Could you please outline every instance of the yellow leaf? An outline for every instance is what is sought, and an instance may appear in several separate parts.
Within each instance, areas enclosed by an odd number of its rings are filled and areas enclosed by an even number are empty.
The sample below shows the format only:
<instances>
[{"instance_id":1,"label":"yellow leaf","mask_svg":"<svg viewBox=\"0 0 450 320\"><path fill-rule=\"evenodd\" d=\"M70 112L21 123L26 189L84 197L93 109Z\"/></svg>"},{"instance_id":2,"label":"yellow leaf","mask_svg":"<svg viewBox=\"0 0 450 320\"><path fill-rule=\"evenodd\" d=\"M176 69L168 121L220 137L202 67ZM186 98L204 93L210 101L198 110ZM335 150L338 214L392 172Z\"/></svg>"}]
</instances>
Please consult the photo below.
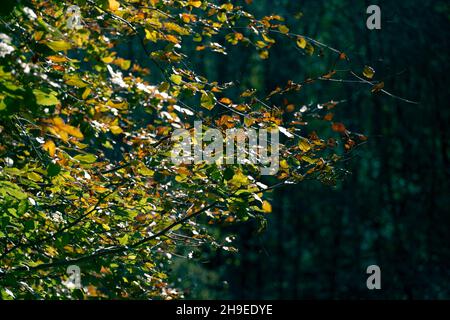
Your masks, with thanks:
<instances>
[{"instance_id":1,"label":"yellow leaf","mask_svg":"<svg viewBox=\"0 0 450 320\"><path fill-rule=\"evenodd\" d=\"M132 61L121 58L118 58L114 60L113 63L117 65L122 69L125 70L129 69L131 65L131 62Z\"/></svg>"},{"instance_id":2,"label":"yellow leaf","mask_svg":"<svg viewBox=\"0 0 450 320\"><path fill-rule=\"evenodd\" d=\"M109 9L113 11L119 10L117 9L120 7L120 3L118 1L114 0L108 0L109 5Z\"/></svg>"},{"instance_id":3,"label":"yellow leaf","mask_svg":"<svg viewBox=\"0 0 450 320\"><path fill-rule=\"evenodd\" d=\"M110 127L110 131L115 135L117 135L123 132L122 128L119 127L121 126L115 125L114 125Z\"/></svg>"},{"instance_id":4,"label":"yellow leaf","mask_svg":"<svg viewBox=\"0 0 450 320\"><path fill-rule=\"evenodd\" d=\"M150 169L149 169L145 166L141 166L143 167L139 168L139 173L145 176L152 176L154 175L154 171Z\"/></svg>"},{"instance_id":5,"label":"yellow leaf","mask_svg":"<svg viewBox=\"0 0 450 320\"><path fill-rule=\"evenodd\" d=\"M38 174L35 172L30 172L27 174L27 178L33 181L38 182L42 180L42 177Z\"/></svg>"},{"instance_id":6,"label":"yellow leaf","mask_svg":"<svg viewBox=\"0 0 450 320\"><path fill-rule=\"evenodd\" d=\"M363 70L363 74L366 78L371 79L372 79L375 73L375 71L372 67L368 66L365 66Z\"/></svg>"},{"instance_id":7,"label":"yellow leaf","mask_svg":"<svg viewBox=\"0 0 450 320\"><path fill-rule=\"evenodd\" d=\"M41 40L43 35L44 35L44 32L42 31L36 31L34 34L34 39L37 41Z\"/></svg>"},{"instance_id":8,"label":"yellow leaf","mask_svg":"<svg viewBox=\"0 0 450 320\"><path fill-rule=\"evenodd\" d=\"M67 142L69 138L69 136L67 132L65 131L60 130L58 129L57 133L61 139L65 142Z\"/></svg>"},{"instance_id":9,"label":"yellow leaf","mask_svg":"<svg viewBox=\"0 0 450 320\"><path fill-rule=\"evenodd\" d=\"M186 29L175 23L170 22L166 22L165 24L164 22L164 26L167 30L174 31L179 34L182 35L189 35L190 32Z\"/></svg>"},{"instance_id":10,"label":"yellow leaf","mask_svg":"<svg viewBox=\"0 0 450 320\"><path fill-rule=\"evenodd\" d=\"M264 200L262 206L262 210L266 213L271 213L272 211L272 207L270 203L268 201Z\"/></svg>"},{"instance_id":11,"label":"yellow leaf","mask_svg":"<svg viewBox=\"0 0 450 320\"><path fill-rule=\"evenodd\" d=\"M108 57L104 57L101 59L103 62L108 64L113 62L114 61L114 57L106 56Z\"/></svg>"},{"instance_id":12,"label":"yellow leaf","mask_svg":"<svg viewBox=\"0 0 450 320\"><path fill-rule=\"evenodd\" d=\"M256 45L260 48L262 48L266 47L266 43L262 41L256 41Z\"/></svg>"},{"instance_id":13,"label":"yellow leaf","mask_svg":"<svg viewBox=\"0 0 450 320\"><path fill-rule=\"evenodd\" d=\"M305 49L305 48L307 44L306 40L302 37L298 37L296 42L297 46L303 49Z\"/></svg>"},{"instance_id":14,"label":"yellow leaf","mask_svg":"<svg viewBox=\"0 0 450 320\"><path fill-rule=\"evenodd\" d=\"M249 181L248 177L244 175L241 171L238 171L238 172L234 174L232 178L229 182L232 185L239 187L248 185Z\"/></svg>"},{"instance_id":15,"label":"yellow leaf","mask_svg":"<svg viewBox=\"0 0 450 320\"><path fill-rule=\"evenodd\" d=\"M61 129L69 134L74 137L81 139L84 137L80 130L78 128L68 125L64 125Z\"/></svg>"},{"instance_id":16,"label":"yellow leaf","mask_svg":"<svg viewBox=\"0 0 450 320\"><path fill-rule=\"evenodd\" d=\"M284 159L280 161L280 167L283 169L288 169L289 167L289 166L286 160L284 160Z\"/></svg>"},{"instance_id":17,"label":"yellow leaf","mask_svg":"<svg viewBox=\"0 0 450 320\"><path fill-rule=\"evenodd\" d=\"M299 143L299 147L302 152L306 152L310 150L311 149L311 145L310 144L306 139L301 139Z\"/></svg>"},{"instance_id":18,"label":"yellow leaf","mask_svg":"<svg viewBox=\"0 0 450 320\"><path fill-rule=\"evenodd\" d=\"M70 245L66 245L63 247L65 250L66 251L72 253L74 252L74 248Z\"/></svg>"},{"instance_id":19,"label":"yellow leaf","mask_svg":"<svg viewBox=\"0 0 450 320\"><path fill-rule=\"evenodd\" d=\"M55 153L56 148L55 143L51 140L49 140L45 142L43 146L43 149L48 152L51 157L53 157Z\"/></svg>"},{"instance_id":20,"label":"yellow leaf","mask_svg":"<svg viewBox=\"0 0 450 320\"><path fill-rule=\"evenodd\" d=\"M147 39L151 41L156 42L158 38L158 32L153 30L152 31L145 29L146 40Z\"/></svg>"},{"instance_id":21,"label":"yellow leaf","mask_svg":"<svg viewBox=\"0 0 450 320\"><path fill-rule=\"evenodd\" d=\"M227 17L225 12L219 12L217 15L217 19L221 22L225 22L227 21Z\"/></svg>"},{"instance_id":22,"label":"yellow leaf","mask_svg":"<svg viewBox=\"0 0 450 320\"><path fill-rule=\"evenodd\" d=\"M82 99L85 100L86 100L89 95L90 94L92 90L90 88L86 88L82 95Z\"/></svg>"},{"instance_id":23,"label":"yellow leaf","mask_svg":"<svg viewBox=\"0 0 450 320\"><path fill-rule=\"evenodd\" d=\"M119 238L118 239L120 244L123 245L127 245L127 244L129 240L128 234L125 234L123 237Z\"/></svg>"},{"instance_id":24,"label":"yellow leaf","mask_svg":"<svg viewBox=\"0 0 450 320\"><path fill-rule=\"evenodd\" d=\"M66 62L70 60L66 57L64 56L52 55L50 56L45 57L53 62L58 63Z\"/></svg>"},{"instance_id":25,"label":"yellow leaf","mask_svg":"<svg viewBox=\"0 0 450 320\"><path fill-rule=\"evenodd\" d=\"M68 133L72 136L80 139L84 138L84 137L80 130L77 128L70 125L65 124L63 119L59 117L55 117L54 119L53 117L53 124L56 126L52 128L56 130L57 134L65 141L69 140L68 139Z\"/></svg>"},{"instance_id":26,"label":"yellow leaf","mask_svg":"<svg viewBox=\"0 0 450 320\"><path fill-rule=\"evenodd\" d=\"M189 0L188 4L194 7L199 8L202 4L202 2L200 1L193 0Z\"/></svg>"},{"instance_id":27,"label":"yellow leaf","mask_svg":"<svg viewBox=\"0 0 450 320\"><path fill-rule=\"evenodd\" d=\"M182 182L186 181L186 176L184 175L177 175L175 178L176 181L178 182Z\"/></svg>"},{"instance_id":28,"label":"yellow leaf","mask_svg":"<svg viewBox=\"0 0 450 320\"><path fill-rule=\"evenodd\" d=\"M115 108L120 110L124 110L128 108L128 104L127 101L123 101L115 103L113 101L109 100L108 99L107 105L113 108Z\"/></svg>"},{"instance_id":29,"label":"yellow leaf","mask_svg":"<svg viewBox=\"0 0 450 320\"><path fill-rule=\"evenodd\" d=\"M167 41L169 41L173 43L177 44L181 41L178 38L172 35L166 35L165 37Z\"/></svg>"},{"instance_id":30,"label":"yellow leaf","mask_svg":"<svg viewBox=\"0 0 450 320\"><path fill-rule=\"evenodd\" d=\"M53 123L57 126L59 127L64 125L65 124L63 119L59 117L55 117L54 119L53 117Z\"/></svg>"},{"instance_id":31,"label":"yellow leaf","mask_svg":"<svg viewBox=\"0 0 450 320\"><path fill-rule=\"evenodd\" d=\"M266 41L268 43L273 43L271 44L275 43L275 40L269 37L265 34L262 34L262 36L265 42Z\"/></svg>"},{"instance_id":32,"label":"yellow leaf","mask_svg":"<svg viewBox=\"0 0 450 320\"><path fill-rule=\"evenodd\" d=\"M310 164L313 164L317 162L317 160L306 156L302 156L301 160L302 160Z\"/></svg>"},{"instance_id":33,"label":"yellow leaf","mask_svg":"<svg viewBox=\"0 0 450 320\"><path fill-rule=\"evenodd\" d=\"M58 252L55 248L50 246L46 246L44 251L46 252L44 253L48 253L46 254L52 257L56 256L58 253Z\"/></svg>"},{"instance_id":34,"label":"yellow leaf","mask_svg":"<svg viewBox=\"0 0 450 320\"><path fill-rule=\"evenodd\" d=\"M88 84L83 81L78 75L74 74L75 75L66 75L64 76L65 82L66 84L77 87L82 88L87 86Z\"/></svg>"},{"instance_id":35,"label":"yellow leaf","mask_svg":"<svg viewBox=\"0 0 450 320\"><path fill-rule=\"evenodd\" d=\"M267 59L269 56L269 51L267 50L262 50L264 51L260 51L259 54L260 58L263 59Z\"/></svg>"},{"instance_id":36,"label":"yellow leaf","mask_svg":"<svg viewBox=\"0 0 450 320\"><path fill-rule=\"evenodd\" d=\"M280 25L279 24L278 29L281 33L287 34L289 32L289 28L284 25Z\"/></svg>"},{"instance_id":37,"label":"yellow leaf","mask_svg":"<svg viewBox=\"0 0 450 320\"><path fill-rule=\"evenodd\" d=\"M180 75L172 74L170 78L171 81L178 85L180 85L182 81L182 77Z\"/></svg>"},{"instance_id":38,"label":"yellow leaf","mask_svg":"<svg viewBox=\"0 0 450 320\"><path fill-rule=\"evenodd\" d=\"M221 5L221 9L222 8L228 11L231 11L233 8L234 7L233 4L229 3L228 3Z\"/></svg>"},{"instance_id":39,"label":"yellow leaf","mask_svg":"<svg viewBox=\"0 0 450 320\"><path fill-rule=\"evenodd\" d=\"M71 49L71 45L70 43L63 40L59 40L55 41L49 41L45 44L53 50L56 51L62 51Z\"/></svg>"}]
</instances>

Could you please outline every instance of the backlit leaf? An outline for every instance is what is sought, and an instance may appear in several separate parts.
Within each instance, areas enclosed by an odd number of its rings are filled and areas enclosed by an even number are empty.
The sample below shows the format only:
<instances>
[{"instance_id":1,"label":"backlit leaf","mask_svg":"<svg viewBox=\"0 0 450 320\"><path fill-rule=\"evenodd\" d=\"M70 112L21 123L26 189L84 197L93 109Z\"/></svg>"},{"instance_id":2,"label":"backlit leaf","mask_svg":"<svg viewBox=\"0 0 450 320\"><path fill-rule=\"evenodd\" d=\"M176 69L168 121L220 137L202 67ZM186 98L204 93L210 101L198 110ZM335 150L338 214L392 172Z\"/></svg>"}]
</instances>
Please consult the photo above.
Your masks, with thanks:
<instances>
[{"instance_id":1,"label":"backlit leaf","mask_svg":"<svg viewBox=\"0 0 450 320\"><path fill-rule=\"evenodd\" d=\"M77 155L73 158L83 163L89 164L94 163L97 159L97 157L95 155L91 154L81 154Z\"/></svg>"},{"instance_id":2,"label":"backlit leaf","mask_svg":"<svg viewBox=\"0 0 450 320\"><path fill-rule=\"evenodd\" d=\"M201 98L201 106L209 110L213 109L215 104L215 98L213 94L209 92L203 92Z\"/></svg>"},{"instance_id":3,"label":"backlit leaf","mask_svg":"<svg viewBox=\"0 0 450 320\"><path fill-rule=\"evenodd\" d=\"M55 51L63 51L71 49L72 45L68 42L63 40L57 40L55 41L50 41L46 42L46 45L50 48Z\"/></svg>"},{"instance_id":4,"label":"backlit leaf","mask_svg":"<svg viewBox=\"0 0 450 320\"><path fill-rule=\"evenodd\" d=\"M37 104L45 106L50 106L54 105L59 104L59 101L57 97L55 92L51 91L48 93L42 91L37 89L35 89L34 91L33 89L34 96L35 94Z\"/></svg>"},{"instance_id":5,"label":"backlit leaf","mask_svg":"<svg viewBox=\"0 0 450 320\"><path fill-rule=\"evenodd\" d=\"M375 73L375 71L372 67L368 66L365 66L363 70L363 74L366 78L371 79L372 79Z\"/></svg>"}]
</instances>

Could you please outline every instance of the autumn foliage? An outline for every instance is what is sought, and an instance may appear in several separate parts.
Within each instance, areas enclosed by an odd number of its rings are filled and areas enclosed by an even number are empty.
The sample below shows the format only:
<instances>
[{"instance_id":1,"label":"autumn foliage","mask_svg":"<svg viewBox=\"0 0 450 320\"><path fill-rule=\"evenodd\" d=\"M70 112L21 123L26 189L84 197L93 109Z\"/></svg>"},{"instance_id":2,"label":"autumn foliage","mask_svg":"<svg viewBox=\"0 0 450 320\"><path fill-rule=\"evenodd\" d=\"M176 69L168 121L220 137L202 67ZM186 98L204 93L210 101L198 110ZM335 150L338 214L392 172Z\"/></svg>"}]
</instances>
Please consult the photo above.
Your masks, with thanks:
<instances>
[{"instance_id":1,"label":"autumn foliage","mask_svg":"<svg viewBox=\"0 0 450 320\"><path fill-rule=\"evenodd\" d=\"M366 139L354 133L332 115L339 102L327 101L312 105L292 105L287 97L323 77L330 79L335 74L330 70L300 83L292 81L261 92L233 83L222 83L221 79L209 79L197 73L189 61L189 54L202 51L225 55L230 46L252 47L259 59L270 59L270 50L281 37L290 40L295 48L307 55L314 55L323 47L307 37L291 33L280 16L270 15L258 19L238 6L202 0L99 1L83 0L68 2L49 0L20 3L1 19L0 67L0 289L2 298L181 298L182 294L170 280L169 267L174 253L195 259L195 251L206 245L222 250L234 250L228 240L214 235L212 228L256 218L263 227L266 215L271 212L270 191L279 186L314 178L331 185L344 174L338 164L344 154ZM222 130L247 127L280 130L280 169L274 177L263 177L255 164L222 165L201 163L177 166L170 159L171 133L178 128L192 129L194 120L202 120L204 125ZM121 46L130 42L137 43L147 58L144 62L120 56ZM68 277L66 270L72 264L81 268L82 288L74 289L64 284ZM340 61L345 62L346 54L330 51Z\"/></svg>"}]
</instances>

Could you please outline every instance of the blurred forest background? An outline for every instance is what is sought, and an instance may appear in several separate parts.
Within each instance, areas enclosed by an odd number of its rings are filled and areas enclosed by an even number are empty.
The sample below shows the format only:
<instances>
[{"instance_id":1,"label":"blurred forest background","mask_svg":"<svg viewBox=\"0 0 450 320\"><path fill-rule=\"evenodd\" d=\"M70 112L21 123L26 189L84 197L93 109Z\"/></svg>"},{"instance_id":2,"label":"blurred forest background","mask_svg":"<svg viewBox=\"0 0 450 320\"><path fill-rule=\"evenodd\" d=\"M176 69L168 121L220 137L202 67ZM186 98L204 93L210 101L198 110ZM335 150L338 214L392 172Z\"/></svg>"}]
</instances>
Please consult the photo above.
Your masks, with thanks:
<instances>
[{"instance_id":1,"label":"blurred forest background","mask_svg":"<svg viewBox=\"0 0 450 320\"><path fill-rule=\"evenodd\" d=\"M366 64L376 69L375 79L384 81L386 90L400 97L420 102L413 104L382 94L370 94L371 87L364 84L323 81L307 86L289 100L296 105L321 103L332 100L347 100L336 107L335 119L342 120L350 130L363 133L370 139L352 153L344 164L350 174L335 187L308 182L279 189L272 196L273 209L265 231L259 232L255 221L225 228L221 232L236 234L237 255L222 251L205 252L199 261L180 259L173 265L174 271L184 281L173 280L189 299L411 299L450 299L450 225L448 184L449 178L449 68L448 64L450 4L446 1L415 0L399 1L304 0L300 1L278 0L254 0L250 5L243 1L236 1L258 17L273 14L281 14L292 32L306 35L345 52L351 61L352 69L361 73ZM325 50L322 57L302 55L295 47L295 43L281 42L272 47L269 60L261 60L254 50L239 46L232 48L228 56L195 51L194 43L190 55L199 72L223 82L239 80L241 86L252 86L266 93L290 79L300 82L309 76L329 70L336 57ZM366 8L371 4L380 5L382 13L382 30L366 29ZM380 265L382 290L366 289L366 267L372 264ZM140 55L137 44L130 43L129 55Z\"/></svg>"}]
</instances>

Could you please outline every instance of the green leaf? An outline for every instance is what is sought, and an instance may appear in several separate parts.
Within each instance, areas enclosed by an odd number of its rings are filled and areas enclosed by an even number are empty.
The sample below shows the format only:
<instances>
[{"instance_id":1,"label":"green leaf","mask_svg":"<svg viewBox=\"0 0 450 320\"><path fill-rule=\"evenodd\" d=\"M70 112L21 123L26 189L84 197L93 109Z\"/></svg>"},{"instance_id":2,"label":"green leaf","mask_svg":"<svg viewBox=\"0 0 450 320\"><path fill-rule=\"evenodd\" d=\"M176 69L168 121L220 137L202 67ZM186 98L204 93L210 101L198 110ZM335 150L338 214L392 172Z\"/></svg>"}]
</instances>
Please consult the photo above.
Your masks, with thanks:
<instances>
[{"instance_id":1,"label":"green leaf","mask_svg":"<svg viewBox=\"0 0 450 320\"><path fill-rule=\"evenodd\" d=\"M224 179L227 180L229 180L233 178L234 172L232 168L230 167L226 167L224 171L223 170L224 175Z\"/></svg>"},{"instance_id":2,"label":"green leaf","mask_svg":"<svg viewBox=\"0 0 450 320\"><path fill-rule=\"evenodd\" d=\"M28 210L29 204L28 200L24 200L20 201L20 202L18 206L17 211L19 215L22 215Z\"/></svg>"},{"instance_id":3,"label":"green leaf","mask_svg":"<svg viewBox=\"0 0 450 320\"><path fill-rule=\"evenodd\" d=\"M284 25L280 25L278 28L278 29L281 33L286 34L289 32L289 28Z\"/></svg>"},{"instance_id":4,"label":"green leaf","mask_svg":"<svg viewBox=\"0 0 450 320\"><path fill-rule=\"evenodd\" d=\"M55 51L62 51L71 49L71 45L70 43L63 40L58 40L54 41L48 41L46 44L48 47Z\"/></svg>"},{"instance_id":5,"label":"green leaf","mask_svg":"<svg viewBox=\"0 0 450 320\"><path fill-rule=\"evenodd\" d=\"M83 81L78 75L66 75L64 76L65 82L66 84L77 87L82 88L87 86L88 84Z\"/></svg>"},{"instance_id":6,"label":"green leaf","mask_svg":"<svg viewBox=\"0 0 450 320\"><path fill-rule=\"evenodd\" d=\"M182 81L182 77L180 75L172 74L170 78L171 81L178 85L180 85Z\"/></svg>"},{"instance_id":7,"label":"green leaf","mask_svg":"<svg viewBox=\"0 0 450 320\"><path fill-rule=\"evenodd\" d=\"M21 200L27 199L28 195L17 185L11 182L7 181L0 181L0 194L4 196L9 195L18 199Z\"/></svg>"},{"instance_id":8,"label":"green leaf","mask_svg":"<svg viewBox=\"0 0 450 320\"><path fill-rule=\"evenodd\" d=\"M46 93L40 90L34 88L33 93L35 95L37 104L45 106L50 106L54 105L59 104L59 101L57 97L55 92L51 91L48 93Z\"/></svg>"},{"instance_id":9,"label":"green leaf","mask_svg":"<svg viewBox=\"0 0 450 320\"><path fill-rule=\"evenodd\" d=\"M35 172L30 172L27 174L27 178L33 181L37 182L42 181L42 177L38 174Z\"/></svg>"},{"instance_id":10,"label":"green leaf","mask_svg":"<svg viewBox=\"0 0 450 320\"><path fill-rule=\"evenodd\" d=\"M119 238L118 239L120 244L123 245L127 245L129 241L128 233L127 235L126 233L123 237Z\"/></svg>"},{"instance_id":11,"label":"green leaf","mask_svg":"<svg viewBox=\"0 0 450 320\"><path fill-rule=\"evenodd\" d=\"M217 19L221 22L225 22L227 21L227 17L225 12L219 12L217 15Z\"/></svg>"},{"instance_id":12,"label":"green leaf","mask_svg":"<svg viewBox=\"0 0 450 320\"><path fill-rule=\"evenodd\" d=\"M1 291L1 296L3 300L11 300L15 299L15 295L7 288L3 288Z\"/></svg>"},{"instance_id":13,"label":"green leaf","mask_svg":"<svg viewBox=\"0 0 450 320\"><path fill-rule=\"evenodd\" d=\"M86 164L94 163L97 159L97 157L95 155L91 154L80 154L76 156L73 158L83 163L88 163Z\"/></svg>"},{"instance_id":14,"label":"green leaf","mask_svg":"<svg viewBox=\"0 0 450 320\"><path fill-rule=\"evenodd\" d=\"M209 92L208 93L204 92L201 97L201 106L209 110L213 109L215 104L215 97L213 93Z\"/></svg>"},{"instance_id":15,"label":"green leaf","mask_svg":"<svg viewBox=\"0 0 450 320\"><path fill-rule=\"evenodd\" d=\"M49 177L53 177L59 174L61 170L61 168L58 164L52 163L50 163L47 167L47 174Z\"/></svg>"},{"instance_id":16,"label":"green leaf","mask_svg":"<svg viewBox=\"0 0 450 320\"><path fill-rule=\"evenodd\" d=\"M305 50L307 54L311 56L312 55L313 55L315 49L313 45L308 42L305 47Z\"/></svg>"}]
</instances>

